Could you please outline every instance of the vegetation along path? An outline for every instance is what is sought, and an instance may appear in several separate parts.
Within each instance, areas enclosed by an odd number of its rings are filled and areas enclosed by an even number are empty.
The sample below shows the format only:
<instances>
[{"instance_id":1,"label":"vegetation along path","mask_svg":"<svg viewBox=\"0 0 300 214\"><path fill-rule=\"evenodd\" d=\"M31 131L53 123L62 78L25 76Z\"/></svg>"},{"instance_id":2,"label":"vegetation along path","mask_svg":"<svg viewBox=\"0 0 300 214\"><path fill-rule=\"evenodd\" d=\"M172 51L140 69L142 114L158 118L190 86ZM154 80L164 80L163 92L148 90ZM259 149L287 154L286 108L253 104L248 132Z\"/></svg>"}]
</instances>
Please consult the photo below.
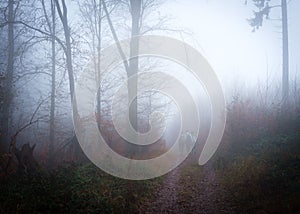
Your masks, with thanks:
<instances>
[{"instance_id":1,"label":"vegetation along path","mask_svg":"<svg viewBox=\"0 0 300 214\"><path fill-rule=\"evenodd\" d=\"M215 171L211 165L209 164L203 167L197 165L183 164L165 176L162 188L156 193L156 196L152 202L148 203L146 207L142 208L141 213L234 213L234 208L226 201L224 189L222 189L215 175Z\"/></svg>"}]
</instances>

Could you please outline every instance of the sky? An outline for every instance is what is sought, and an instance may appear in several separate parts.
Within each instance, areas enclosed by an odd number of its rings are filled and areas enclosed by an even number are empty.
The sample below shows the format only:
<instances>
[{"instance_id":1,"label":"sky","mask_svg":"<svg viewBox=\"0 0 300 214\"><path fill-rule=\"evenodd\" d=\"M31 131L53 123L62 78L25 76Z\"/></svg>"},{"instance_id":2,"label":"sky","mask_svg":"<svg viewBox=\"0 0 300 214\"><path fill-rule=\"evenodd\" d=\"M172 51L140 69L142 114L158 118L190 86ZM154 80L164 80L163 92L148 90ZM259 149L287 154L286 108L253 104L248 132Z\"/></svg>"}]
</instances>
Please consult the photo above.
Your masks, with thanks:
<instances>
[{"instance_id":1,"label":"sky","mask_svg":"<svg viewBox=\"0 0 300 214\"><path fill-rule=\"evenodd\" d=\"M275 84L281 77L281 35L280 31L281 21L267 20L259 30L253 33L251 28L246 19L252 17L254 8L251 0L248 1L248 5L244 5L244 0L228 0L224 1L218 0L178 0L176 1L168 1L161 9L162 13L171 15L178 28L184 28L193 32L193 36L184 36L184 40L199 50L208 60L216 72L225 88L235 87L250 88L254 86L259 82L261 83L265 82L267 77ZM300 38L300 15L298 12L300 8L300 1L296 0L291 0L288 4L289 36L290 60L290 66L291 78L295 76L300 56L300 43L297 38ZM280 8L273 8L269 18L276 19L280 18L281 12ZM272 0L270 5L280 3L280 0Z\"/></svg>"},{"instance_id":2,"label":"sky","mask_svg":"<svg viewBox=\"0 0 300 214\"><path fill-rule=\"evenodd\" d=\"M177 29L186 29L194 35L184 35L180 38L187 42L200 51L208 60L226 87L234 82L235 84L239 83L243 86L256 84L258 81L263 82L268 77L272 80L280 80L281 76L281 50L282 46L281 35L281 22L277 20L265 20L262 27L253 33L250 25L248 24L247 19L253 17L253 10L256 9L253 5L252 0L248 0L248 4L245 6L245 0L167 0L158 10L159 14L163 16L165 15L172 18L169 23ZM300 0L288 0L289 48L291 78L294 78L296 71L299 70L300 50L300 43L298 38L300 38ZM281 9L277 7L272 9L270 16L271 19L280 19L281 15ZM73 13L78 14L79 12L74 2L70 1L71 14ZM280 4L281 0L271 0L270 6ZM179 38L178 34L173 36ZM158 15L154 12L153 16Z\"/></svg>"},{"instance_id":3,"label":"sky","mask_svg":"<svg viewBox=\"0 0 300 214\"><path fill-rule=\"evenodd\" d=\"M156 11L154 11L153 18L156 18L158 13L163 16L168 14L173 18L168 20L171 28L182 29L192 32L192 35L183 33L180 37L177 33L167 35L183 40L199 50L212 66L219 78L223 87L226 97L230 99L232 95L232 91L242 91L246 92L250 89L257 89L257 83L265 84L267 77L271 85L274 81L274 86L278 86L280 82L282 69L281 56L281 51L282 45L280 29L281 21L267 20L260 29L253 33L252 29L246 20L253 16L253 9L252 0L248 0L248 5L243 4L245 0L168 0ZM291 77L295 75L300 57L300 44L298 40L300 37L300 15L298 12L300 8L300 0L290 0L288 7L289 31L290 65ZM270 18L275 19L279 19L281 15L280 8L274 8L270 14ZM75 15L78 10L74 4L71 8L71 15ZM272 0L270 5L280 3L280 0ZM114 43L113 38L110 43ZM299 73L297 78L300 80Z\"/></svg>"},{"instance_id":4,"label":"sky","mask_svg":"<svg viewBox=\"0 0 300 214\"><path fill-rule=\"evenodd\" d=\"M264 20L263 26L255 32L252 32L252 27L248 24L247 20L253 16L253 10L256 9L253 5L252 0L248 0L247 6L244 0L167 0L158 10L153 12L153 18L157 15L172 17L169 21L171 28L184 29L193 34L183 34L180 36L176 33L169 35L185 41L201 52L211 65L219 77L224 89L228 92L243 90L247 91L257 88L258 84L265 85L268 78L268 84L275 87L279 87L282 73L282 59L281 22L278 20ZM300 2L299 0L288 0L289 53L290 59L290 81L296 77L300 81L299 67L300 53L300 43L298 38L300 38ZM271 10L270 19L280 19L282 10L278 7ZM70 13L79 13L74 2L70 2L71 9ZM280 4L281 0L271 0L270 6Z\"/></svg>"}]
</instances>

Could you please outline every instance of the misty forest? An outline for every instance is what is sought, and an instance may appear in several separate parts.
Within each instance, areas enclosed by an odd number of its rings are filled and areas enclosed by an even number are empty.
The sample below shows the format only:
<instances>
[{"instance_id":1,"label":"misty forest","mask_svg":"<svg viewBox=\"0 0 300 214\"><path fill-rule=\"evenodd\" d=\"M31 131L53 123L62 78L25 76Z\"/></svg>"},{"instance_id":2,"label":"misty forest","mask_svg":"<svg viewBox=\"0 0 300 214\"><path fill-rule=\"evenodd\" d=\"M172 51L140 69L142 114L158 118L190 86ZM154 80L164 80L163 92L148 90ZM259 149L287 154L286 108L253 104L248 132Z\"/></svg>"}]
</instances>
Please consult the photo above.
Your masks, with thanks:
<instances>
[{"instance_id":1,"label":"misty forest","mask_svg":"<svg viewBox=\"0 0 300 214\"><path fill-rule=\"evenodd\" d=\"M188 0L0 0L0 213L300 213L300 75L299 71L300 49L300 2L296 0ZM194 64L201 65L201 74L203 78L211 75L211 79L199 79ZM145 54L144 49L166 54ZM147 42L149 38L156 38L156 43ZM204 57L197 60L191 53ZM186 60L174 60L178 56ZM214 114L219 108L222 114ZM135 167L140 167L141 171L134 171Z\"/></svg>"}]
</instances>

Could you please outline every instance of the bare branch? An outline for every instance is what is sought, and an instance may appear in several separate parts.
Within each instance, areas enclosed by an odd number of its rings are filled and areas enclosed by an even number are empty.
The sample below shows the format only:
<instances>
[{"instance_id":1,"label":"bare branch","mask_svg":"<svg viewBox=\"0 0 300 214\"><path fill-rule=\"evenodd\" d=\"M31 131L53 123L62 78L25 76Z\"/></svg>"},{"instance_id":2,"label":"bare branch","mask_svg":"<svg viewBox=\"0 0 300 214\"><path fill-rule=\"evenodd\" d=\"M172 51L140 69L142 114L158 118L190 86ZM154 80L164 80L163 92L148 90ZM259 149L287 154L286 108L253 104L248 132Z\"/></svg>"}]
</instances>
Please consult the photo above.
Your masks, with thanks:
<instances>
[{"instance_id":1,"label":"bare branch","mask_svg":"<svg viewBox=\"0 0 300 214\"><path fill-rule=\"evenodd\" d=\"M11 23L16 24L20 24L25 26L30 29L38 32L42 34L50 37L51 39L52 35L52 34L41 30L35 27L31 26L26 23L22 21L14 21ZM60 44L66 54L66 48L63 42L56 36L54 36L55 40ZM6 25L10 23L11 22L7 22L3 24ZM1 27L4 25L2 24L0 24L0 28Z\"/></svg>"},{"instance_id":2,"label":"bare branch","mask_svg":"<svg viewBox=\"0 0 300 214\"><path fill-rule=\"evenodd\" d=\"M110 27L111 31L113 35L113 37L115 41L119 52L123 60L124 65L127 72L129 71L129 67L128 62L124 53L120 45L119 40L117 36L116 32L114 28L107 9L106 5L105 0L102 1L103 8L107 17L108 23Z\"/></svg>"}]
</instances>

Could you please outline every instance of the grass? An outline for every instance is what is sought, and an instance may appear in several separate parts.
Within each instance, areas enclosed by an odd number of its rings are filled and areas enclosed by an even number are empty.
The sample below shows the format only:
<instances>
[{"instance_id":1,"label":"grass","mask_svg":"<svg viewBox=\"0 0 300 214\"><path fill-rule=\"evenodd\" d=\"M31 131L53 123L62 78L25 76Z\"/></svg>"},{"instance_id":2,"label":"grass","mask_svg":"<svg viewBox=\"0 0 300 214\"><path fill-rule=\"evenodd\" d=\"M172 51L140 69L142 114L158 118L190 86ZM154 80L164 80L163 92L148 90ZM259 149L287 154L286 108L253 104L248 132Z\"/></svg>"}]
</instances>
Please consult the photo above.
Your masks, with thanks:
<instances>
[{"instance_id":1,"label":"grass","mask_svg":"<svg viewBox=\"0 0 300 214\"><path fill-rule=\"evenodd\" d=\"M181 167L180 170L180 176L178 184L179 185L178 194L178 202L181 203L189 203L194 200L195 195L197 195L197 192L196 185L199 185L199 182L203 176L203 167L199 167L199 165L195 164L188 163L188 164Z\"/></svg>"},{"instance_id":2,"label":"grass","mask_svg":"<svg viewBox=\"0 0 300 214\"><path fill-rule=\"evenodd\" d=\"M216 178L218 186L221 190L220 194L226 194L219 198L221 208L225 207L227 202L232 206L237 213L300 213L300 110L293 113L289 112L283 117L276 108L272 109L263 109L250 102L235 101L228 109L228 122L222 142L211 162ZM117 178L104 173L92 164L75 164L61 167L51 172L41 172L35 177L21 177L0 178L0 212L5 213L139 213L145 205L153 201L156 192L162 188L162 181L163 177L144 181L130 181ZM214 191L214 184L207 188L208 182L199 183L208 169L189 162L180 168L180 177L178 183L178 194L177 203L190 205L195 201L195 197L199 197L199 193L207 193L206 191ZM212 206L216 205L210 200L205 201ZM202 194L201 197L207 197Z\"/></svg>"},{"instance_id":3,"label":"grass","mask_svg":"<svg viewBox=\"0 0 300 214\"><path fill-rule=\"evenodd\" d=\"M214 161L214 165L222 185L228 193L227 197L237 208L238 212L247 213L298 213L300 210L299 200L300 196L300 131L299 126L295 123L284 131L271 134L267 132L263 135L253 138L249 137L246 143L239 147L234 147L234 143L224 154L217 154ZM278 121L279 127L282 121Z\"/></svg>"},{"instance_id":4,"label":"grass","mask_svg":"<svg viewBox=\"0 0 300 214\"><path fill-rule=\"evenodd\" d=\"M131 181L116 178L103 172L90 163L83 165L71 165L60 168L50 173L41 172L38 176L30 178L11 178L7 180L2 180L0 184L1 193L0 196L0 210L3 213L91 213L137 213L141 202L154 197L155 190L159 188L161 182L160 179L155 179L143 181L136 181L133 186Z\"/></svg>"}]
</instances>

